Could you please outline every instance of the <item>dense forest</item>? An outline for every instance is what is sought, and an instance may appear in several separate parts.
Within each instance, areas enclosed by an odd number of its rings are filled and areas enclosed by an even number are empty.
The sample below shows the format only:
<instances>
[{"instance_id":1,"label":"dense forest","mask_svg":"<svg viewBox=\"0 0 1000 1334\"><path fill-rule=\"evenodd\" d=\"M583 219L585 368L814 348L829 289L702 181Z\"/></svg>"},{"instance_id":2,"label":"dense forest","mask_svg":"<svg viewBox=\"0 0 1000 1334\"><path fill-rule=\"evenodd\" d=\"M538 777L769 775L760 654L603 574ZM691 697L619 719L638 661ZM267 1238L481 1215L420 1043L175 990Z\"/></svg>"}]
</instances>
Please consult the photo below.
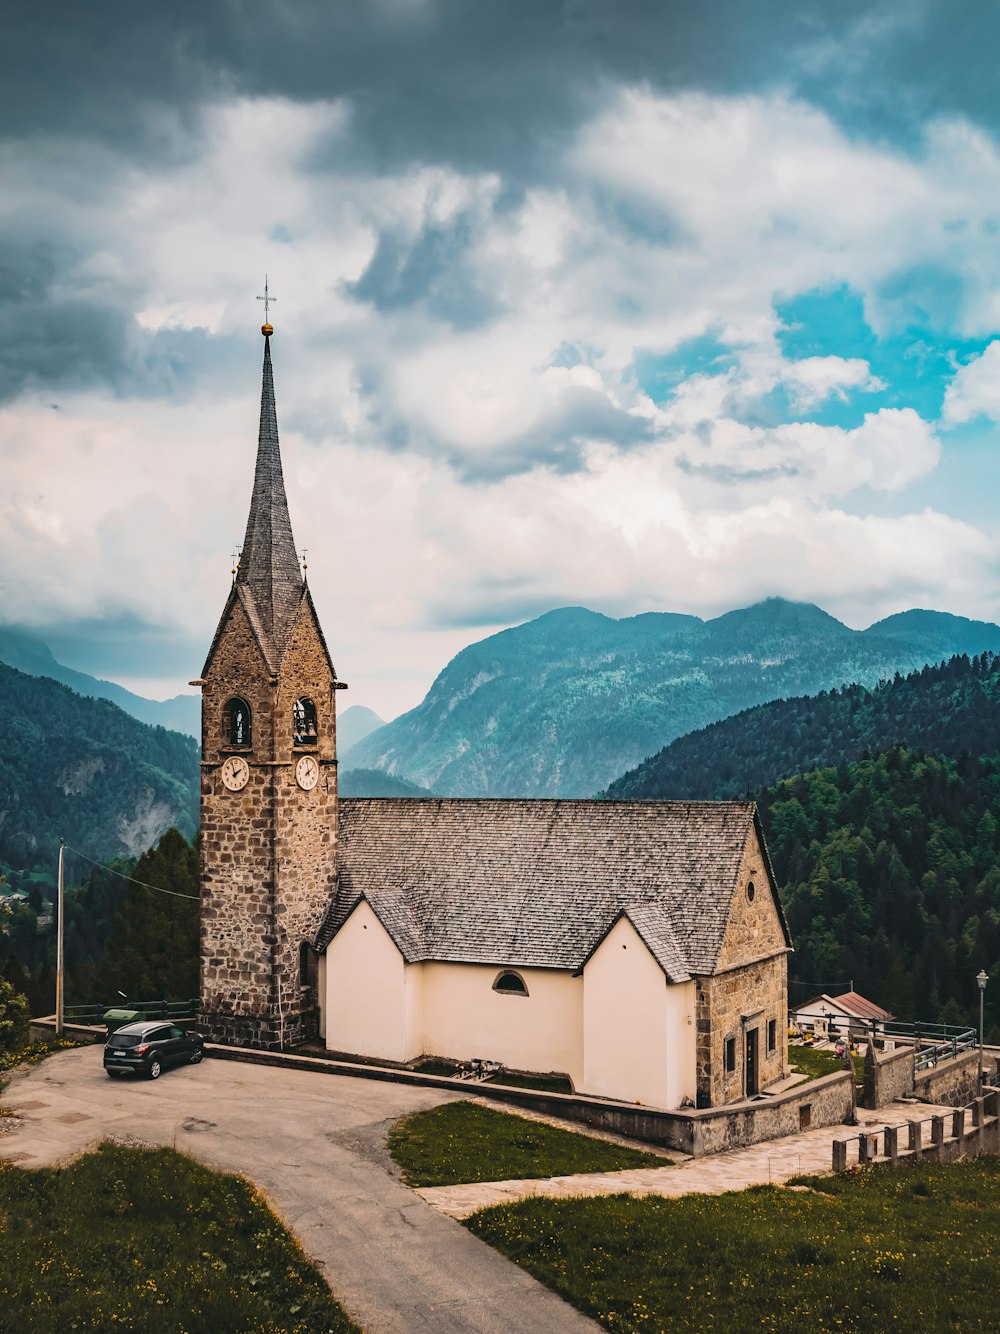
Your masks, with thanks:
<instances>
[{"instance_id":1,"label":"dense forest","mask_svg":"<svg viewBox=\"0 0 1000 1334\"><path fill-rule=\"evenodd\" d=\"M1000 658L990 652L975 657L957 656L938 666L929 666L870 688L859 685L761 705L680 738L610 785L604 795L616 799L729 798L754 792L786 776L859 758L862 754L900 744L955 757L964 754L1000 754Z\"/></svg>"},{"instance_id":2,"label":"dense forest","mask_svg":"<svg viewBox=\"0 0 1000 1334\"><path fill-rule=\"evenodd\" d=\"M757 795L795 947L790 963L792 1003L817 992L845 989L850 982L901 1018L978 1025L978 993L974 977L984 966L992 977L986 992L986 1029L989 1041L1000 1038L1000 760L966 756L956 759L895 747L875 756L787 779Z\"/></svg>"},{"instance_id":3,"label":"dense forest","mask_svg":"<svg viewBox=\"0 0 1000 1334\"><path fill-rule=\"evenodd\" d=\"M83 883L65 890L66 1004L114 1002L122 991L130 999L188 999L198 994L198 903L199 881L197 848L172 828L139 860L119 859L106 868L93 868ZM27 903L14 906L1 920L5 934L0 939L0 961L7 954L1 973L29 998L33 1014L51 1012L54 1004L55 929L39 931L34 907Z\"/></svg>"}]
</instances>

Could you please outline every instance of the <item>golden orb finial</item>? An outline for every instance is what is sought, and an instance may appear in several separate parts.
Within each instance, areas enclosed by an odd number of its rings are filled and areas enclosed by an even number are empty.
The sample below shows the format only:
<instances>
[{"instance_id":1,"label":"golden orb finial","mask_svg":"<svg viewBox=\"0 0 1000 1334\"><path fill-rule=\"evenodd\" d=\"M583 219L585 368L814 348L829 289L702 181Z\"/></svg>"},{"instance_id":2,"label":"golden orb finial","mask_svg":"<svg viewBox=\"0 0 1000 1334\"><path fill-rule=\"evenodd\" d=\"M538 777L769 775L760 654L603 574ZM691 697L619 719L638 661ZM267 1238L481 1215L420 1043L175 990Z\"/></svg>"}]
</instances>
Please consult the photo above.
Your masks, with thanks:
<instances>
[{"instance_id":1,"label":"golden orb finial","mask_svg":"<svg viewBox=\"0 0 1000 1334\"><path fill-rule=\"evenodd\" d=\"M270 323L266 323L261 326L262 335L269 338L273 333L273 327Z\"/></svg>"}]
</instances>

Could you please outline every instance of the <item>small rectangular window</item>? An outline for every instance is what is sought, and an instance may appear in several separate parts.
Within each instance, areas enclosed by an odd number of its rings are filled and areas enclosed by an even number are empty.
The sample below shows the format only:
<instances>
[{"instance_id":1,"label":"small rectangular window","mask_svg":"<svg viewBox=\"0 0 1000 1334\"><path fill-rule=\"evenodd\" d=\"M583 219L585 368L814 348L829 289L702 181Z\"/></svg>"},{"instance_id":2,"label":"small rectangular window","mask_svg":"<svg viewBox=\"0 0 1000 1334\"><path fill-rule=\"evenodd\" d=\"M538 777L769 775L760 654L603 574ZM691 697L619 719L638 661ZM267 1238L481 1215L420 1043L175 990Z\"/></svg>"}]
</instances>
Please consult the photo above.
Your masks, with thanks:
<instances>
[{"instance_id":1,"label":"small rectangular window","mask_svg":"<svg viewBox=\"0 0 1000 1334\"><path fill-rule=\"evenodd\" d=\"M731 1073L735 1071L736 1057L736 1044L734 1036L725 1040L724 1068L726 1073Z\"/></svg>"},{"instance_id":2,"label":"small rectangular window","mask_svg":"<svg viewBox=\"0 0 1000 1334\"><path fill-rule=\"evenodd\" d=\"M767 1048L768 1052L774 1052L776 1048L776 1020L772 1019L768 1021L767 1032Z\"/></svg>"}]
</instances>

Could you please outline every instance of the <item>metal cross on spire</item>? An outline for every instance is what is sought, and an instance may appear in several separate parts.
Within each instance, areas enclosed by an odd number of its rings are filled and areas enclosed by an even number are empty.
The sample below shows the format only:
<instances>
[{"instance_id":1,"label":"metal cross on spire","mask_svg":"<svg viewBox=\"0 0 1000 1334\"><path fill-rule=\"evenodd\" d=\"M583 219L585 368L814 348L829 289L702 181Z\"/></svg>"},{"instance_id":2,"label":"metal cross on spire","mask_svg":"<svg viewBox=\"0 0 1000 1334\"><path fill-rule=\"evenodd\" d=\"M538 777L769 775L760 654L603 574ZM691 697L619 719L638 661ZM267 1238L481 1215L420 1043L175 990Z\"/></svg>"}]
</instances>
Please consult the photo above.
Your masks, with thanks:
<instances>
[{"instance_id":1,"label":"metal cross on spire","mask_svg":"<svg viewBox=\"0 0 1000 1334\"><path fill-rule=\"evenodd\" d=\"M268 277L266 274L265 281L264 295L256 298L259 301L263 301L265 305L265 323L269 323L269 305L276 303L276 299L269 294Z\"/></svg>"}]
</instances>

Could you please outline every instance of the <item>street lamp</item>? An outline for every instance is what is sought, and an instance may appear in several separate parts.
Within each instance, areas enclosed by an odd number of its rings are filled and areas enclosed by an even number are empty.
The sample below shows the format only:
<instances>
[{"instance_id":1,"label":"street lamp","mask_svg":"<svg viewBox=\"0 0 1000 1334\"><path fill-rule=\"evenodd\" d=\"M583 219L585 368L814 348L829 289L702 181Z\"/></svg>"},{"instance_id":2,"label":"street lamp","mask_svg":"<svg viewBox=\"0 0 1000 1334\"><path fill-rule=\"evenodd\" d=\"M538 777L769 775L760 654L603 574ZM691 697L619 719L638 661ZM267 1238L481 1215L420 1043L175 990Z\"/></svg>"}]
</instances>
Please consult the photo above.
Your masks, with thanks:
<instances>
[{"instance_id":1,"label":"street lamp","mask_svg":"<svg viewBox=\"0 0 1000 1334\"><path fill-rule=\"evenodd\" d=\"M984 1071L983 1048L984 1038L983 1034L984 1018L984 994L989 978L984 968L976 977L979 990L979 1007L980 1011L979 1024L979 1091L981 1096L983 1089L983 1079Z\"/></svg>"}]
</instances>

